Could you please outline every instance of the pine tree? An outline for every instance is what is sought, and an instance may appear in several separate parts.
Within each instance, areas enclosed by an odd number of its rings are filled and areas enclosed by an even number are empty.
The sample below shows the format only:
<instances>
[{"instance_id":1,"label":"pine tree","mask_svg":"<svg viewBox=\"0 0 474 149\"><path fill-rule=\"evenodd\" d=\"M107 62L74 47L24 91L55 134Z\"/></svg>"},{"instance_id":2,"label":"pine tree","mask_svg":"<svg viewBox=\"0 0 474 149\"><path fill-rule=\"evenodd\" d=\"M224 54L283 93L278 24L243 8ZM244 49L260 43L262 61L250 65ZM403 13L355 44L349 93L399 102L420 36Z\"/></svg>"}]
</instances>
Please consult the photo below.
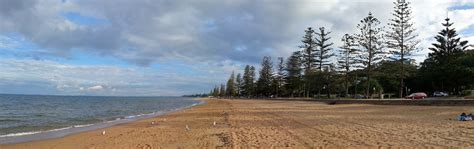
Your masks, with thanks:
<instances>
[{"instance_id":1,"label":"pine tree","mask_svg":"<svg viewBox=\"0 0 474 149\"><path fill-rule=\"evenodd\" d=\"M330 76L324 76L326 75L330 75L330 73L323 73L323 67L327 66L328 67L329 67L329 60L334 54L329 52L333 49L329 47L333 45L333 43L329 43L330 37L328 37L331 32L326 32L325 28L320 26L319 31L320 32L315 32L316 36L315 41L316 48L316 52L315 56L316 56L317 69L319 69L318 75L317 78L318 97L320 97L321 91L323 87L323 83L322 82L328 82L327 78L330 78ZM327 87L327 83L325 83L326 85ZM329 70L328 68L326 69Z\"/></svg>"},{"instance_id":2,"label":"pine tree","mask_svg":"<svg viewBox=\"0 0 474 149\"><path fill-rule=\"evenodd\" d=\"M360 29L360 33L355 35L355 37L359 47L361 48L358 56L358 60L362 67L366 69L367 80L366 89L366 97L371 97L371 84L372 70L375 63L383 59L383 53L384 55L383 49L382 42L383 37L381 33L383 28L377 26L381 25L379 20L371 15L370 11L368 16L361 20L360 24L357 25L357 28Z\"/></svg>"},{"instance_id":3,"label":"pine tree","mask_svg":"<svg viewBox=\"0 0 474 149\"><path fill-rule=\"evenodd\" d=\"M261 68L259 72L259 77L257 83L257 88L259 95L265 96L267 97L271 95L272 91L272 87L273 75L271 58L269 56L265 56L262 61L261 66Z\"/></svg>"},{"instance_id":4,"label":"pine tree","mask_svg":"<svg viewBox=\"0 0 474 149\"><path fill-rule=\"evenodd\" d=\"M349 95L349 73L353 67L356 63L355 55L357 51L354 38L348 34L345 34L342 38L341 40L343 44L340 48L338 60L338 67L344 75L344 83L345 95Z\"/></svg>"},{"instance_id":5,"label":"pine tree","mask_svg":"<svg viewBox=\"0 0 474 149\"><path fill-rule=\"evenodd\" d=\"M395 18L391 19L389 24L388 22L389 30L386 34L387 43L387 47L391 49L389 53L393 56L389 58L396 61L399 61L401 70L398 72L400 80L399 91L399 97L402 98L404 94L404 80L407 74L404 67L405 63L411 61L410 57L417 46L419 42L416 38L418 35L414 33L415 29L411 20L412 19L411 14L412 12L410 6L410 2L406 2L405 0L397 0L394 4L394 11L392 14Z\"/></svg>"},{"instance_id":6,"label":"pine tree","mask_svg":"<svg viewBox=\"0 0 474 149\"><path fill-rule=\"evenodd\" d=\"M255 90L256 84L255 85L256 81L256 68L254 66L250 66L250 84L251 82L250 91L252 96L255 96L256 94L255 92L256 88Z\"/></svg>"},{"instance_id":7,"label":"pine tree","mask_svg":"<svg viewBox=\"0 0 474 149\"><path fill-rule=\"evenodd\" d=\"M214 97L218 97L220 95L219 91L219 87L216 85L214 89L214 94L213 95Z\"/></svg>"},{"instance_id":8,"label":"pine tree","mask_svg":"<svg viewBox=\"0 0 474 149\"><path fill-rule=\"evenodd\" d=\"M236 79L236 96L240 97L242 94L243 81L240 73L238 73Z\"/></svg>"},{"instance_id":9,"label":"pine tree","mask_svg":"<svg viewBox=\"0 0 474 149\"><path fill-rule=\"evenodd\" d=\"M298 96L299 96L301 92L302 82L302 71L303 71L302 67L301 52L297 51L292 53L292 55L288 58L285 69L286 73L285 80L287 80L287 82L285 86L291 97Z\"/></svg>"},{"instance_id":10,"label":"pine tree","mask_svg":"<svg viewBox=\"0 0 474 149\"><path fill-rule=\"evenodd\" d=\"M210 95L216 97L217 97L218 93L217 86L215 86L212 91Z\"/></svg>"},{"instance_id":11,"label":"pine tree","mask_svg":"<svg viewBox=\"0 0 474 149\"><path fill-rule=\"evenodd\" d=\"M299 47L302 48L302 59L305 70L305 72L310 72L314 67L316 60L316 52L315 45L316 43L313 37L313 34L316 32L310 27L309 27L305 30L305 34L303 37L303 41L302 39L303 45Z\"/></svg>"},{"instance_id":12,"label":"pine tree","mask_svg":"<svg viewBox=\"0 0 474 149\"><path fill-rule=\"evenodd\" d=\"M432 43L433 47L429 48L433 53L429 53L428 57L422 64L421 70L420 70L423 75L425 80L430 80L430 82L425 82L428 84L432 84L432 88L435 91L449 91L453 94L458 94L457 92L460 88L467 80L463 80L464 76L461 75L466 73L464 72L468 71L472 72L472 68L467 67L463 67L463 64L456 63L460 57L466 56L465 52L469 46L468 45L468 41L462 41L460 37L458 37L455 29L450 27L454 24L449 22L449 18L444 19L446 22L442 24L445 28L440 31L436 37L435 35L436 43Z\"/></svg>"},{"instance_id":13,"label":"pine tree","mask_svg":"<svg viewBox=\"0 0 474 149\"><path fill-rule=\"evenodd\" d=\"M242 94L245 96L249 97L250 95L250 88L251 84L250 77L250 66L248 65L246 65L244 69L244 72L242 77L243 81L242 88Z\"/></svg>"},{"instance_id":14,"label":"pine tree","mask_svg":"<svg viewBox=\"0 0 474 149\"><path fill-rule=\"evenodd\" d=\"M227 82L226 93L227 96L231 97L235 96L235 91L236 93L235 86L235 79L234 72L232 72L230 77L229 78Z\"/></svg>"},{"instance_id":15,"label":"pine tree","mask_svg":"<svg viewBox=\"0 0 474 149\"><path fill-rule=\"evenodd\" d=\"M223 84L221 84L219 93L221 94L218 96L222 97L225 97L226 96L226 92L225 85Z\"/></svg>"},{"instance_id":16,"label":"pine tree","mask_svg":"<svg viewBox=\"0 0 474 149\"><path fill-rule=\"evenodd\" d=\"M218 90L216 85L210 92L209 95L212 96L217 97L218 95Z\"/></svg>"},{"instance_id":17,"label":"pine tree","mask_svg":"<svg viewBox=\"0 0 474 149\"><path fill-rule=\"evenodd\" d=\"M321 71L322 71L323 67L330 65L329 60L334 54L329 52L333 49L329 47L333 45L333 43L329 43L329 41L331 38L332 37L328 37L331 32L326 32L324 27L320 27L319 30L319 32L315 32L316 36L315 41L316 49L317 49L315 54L316 60L315 62L318 64L317 68Z\"/></svg>"},{"instance_id":18,"label":"pine tree","mask_svg":"<svg viewBox=\"0 0 474 149\"><path fill-rule=\"evenodd\" d=\"M327 68L323 74L324 78L324 84L325 84L323 89L325 89L326 90L327 98L330 98L330 94L336 84L335 81L335 77L332 76L335 76L335 66L333 64L329 64Z\"/></svg>"},{"instance_id":19,"label":"pine tree","mask_svg":"<svg viewBox=\"0 0 474 149\"><path fill-rule=\"evenodd\" d=\"M246 66L244 70L244 74L242 78L243 81L242 86L242 94L245 96L250 97L252 96L254 92L253 91L254 86L255 72L255 68L253 66L247 65Z\"/></svg>"},{"instance_id":20,"label":"pine tree","mask_svg":"<svg viewBox=\"0 0 474 149\"><path fill-rule=\"evenodd\" d=\"M278 57L278 63L277 72L275 76L275 80L276 86L275 84L276 90L276 94L274 94L278 97L282 95L283 91L283 87L285 83L285 66L283 57Z\"/></svg>"},{"instance_id":21,"label":"pine tree","mask_svg":"<svg viewBox=\"0 0 474 149\"><path fill-rule=\"evenodd\" d=\"M449 28L454 24L449 22L450 18L445 18L446 23L442 23L442 25L446 28L442 30L441 30L435 38L437 43L435 43L431 44L435 47L429 48L429 49L433 52L428 55L435 60L435 62L439 64L443 64L452 62L455 58L455 57L460 55L461 54L469 47L468 45L468 41L461 41L461 38L457 36L456 30L453 28Z\"/></svg>"},{"instance_id":22,"label":"pine tree","mask_svg":"<svg viewBox=\"0 0 474 149\"><path fill-rule=\"evenodd\" d=\"M303 45L299 47L302 49L301 55L302 59L302 63L304 67L304 89L305 95L307 98L310 94L311 89L312 91L311 84L311 79L314 72L313 71L314 66L315 68L316 58L316 52L317 52L315 47L316 43L314 39L314 35L315 31L310 27L309 27L305 30L305 34L303 37L303 41L302 39Z\"/></svg>"}]
</instances>

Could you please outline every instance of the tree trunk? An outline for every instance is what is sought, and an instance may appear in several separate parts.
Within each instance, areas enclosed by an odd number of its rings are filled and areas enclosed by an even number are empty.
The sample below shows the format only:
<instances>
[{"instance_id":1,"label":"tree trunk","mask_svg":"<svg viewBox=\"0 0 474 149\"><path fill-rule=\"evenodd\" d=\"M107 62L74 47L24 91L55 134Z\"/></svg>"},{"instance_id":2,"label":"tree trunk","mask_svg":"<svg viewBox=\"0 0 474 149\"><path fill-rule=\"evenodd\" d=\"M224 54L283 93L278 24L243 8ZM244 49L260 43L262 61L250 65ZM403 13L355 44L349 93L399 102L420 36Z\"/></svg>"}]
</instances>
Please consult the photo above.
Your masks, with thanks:
<instances>
[{"instance_id":1,"label":"tree trunk","mask_svg":"<svg viewBox=\"0 0 474 149\"><path fill-rule=\"evenodd\" d=\"M400 88L400 98L403 98L403 92L404 88L403 85L404 87L403 83L404 83L403 79L400 79L400 85L401 83Z\"/></svg>"},{"instance_id":2,"label":"tree trunk","mask_svg":"<svg viewBox=\"0 0 474 149\"><path fill-rule=\"evenodd\" d=\"M370 95L371 98L370 91L370 87L371 71L372 55L373 54L372 43L372 33L370 29L369 32L369 41L368 45L369 45L367 50L368 50L369 53L368 58L368 62L367 79L366 96L367 100L368 99ZM371 28L371 24L369 24L369 28Z\"/></svg>"},{"instance_id":3,"label":"tree trunk","mask_svg":"<svg viewBox=\"0 0 474 149\"><path fill-rule=\"evenodd\" d=\"M400 85L400 98L403 98L404 82L404 64L403 59L403 55L402 53L401 60L401 70ZM402 50L401 50L402 52L404 51Z\"/></svg>"},{"instance_id":4,"label":"tree trunk","mask_svg":"<svg viewBox=\"0 0 474 149\"><path fill-rule=\"evenodd\" d=\"M367 79L366 94L366 98L368 99L370 95L370 99L371 98L370 91L370 84L371 74L370 73L371 69L370 71L371 67L369 63L367 74Z\"/></svg>"},{"instance_id":5,"label":"tree trunk","mask_svg":"<svg viewBox=\"0 0 474 149\"><path fill-rule=\"evenodd\" d=\"M349 93L348 82L348 72L346 72L345 81L345 95L346 97Z\"/></svg>"},{"instance_id":6,"label":"tree trunk","mask_svg":"<svg viewBox=\"0 0 474 149\"><path fill-rule=\"evenodd\" d=\"M401 70L400 87L400 98L403 98L404 81L405 74L404 71L404 54L405 56L404 49L404 41L403 37L404 33L403 26L401 29L402 34L401 32L401 43L400 47L401 53L400 52L401 56L401 60L400 60L401 66ZM402 20L403 22L403 17Z\"/></svg>"},{"instance_id":7,"label":"tree trunk","mask_svg":"<svg viewBox=\"0 0 474 149\"><path fill-rule=\"evenodd\" d=\"M358 75L356 70L355 75L355 82L356 80L355 84L354 93L354 98L356 96L358 92L357 93L358 86L358 82L359 84L358 79Z\"/></svg>"}]
</instances>

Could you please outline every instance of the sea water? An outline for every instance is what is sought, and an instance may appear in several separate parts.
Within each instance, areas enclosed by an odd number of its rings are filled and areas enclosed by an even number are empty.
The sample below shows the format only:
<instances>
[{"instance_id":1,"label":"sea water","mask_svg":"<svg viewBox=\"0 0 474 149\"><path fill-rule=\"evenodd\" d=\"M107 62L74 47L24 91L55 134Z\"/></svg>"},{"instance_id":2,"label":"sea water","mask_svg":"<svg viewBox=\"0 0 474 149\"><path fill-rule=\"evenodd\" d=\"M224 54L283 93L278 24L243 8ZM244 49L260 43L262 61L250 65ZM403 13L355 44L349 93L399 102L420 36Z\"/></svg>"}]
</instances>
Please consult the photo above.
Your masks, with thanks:
<instances>
[{"instance_id":1,"label":"sea water","mask_svg":"<svg viewBox=\"0 0 474 149\"><path fill-rule=\"evenodd\" d=\"M189 107L200 103L200 101L191 98L179 97L118 97L96 96L61 96L39 95L20 95L0 94L0 144L7 143L12 143L52 138L61 137L73 133L102 128L143 118L151 117Z\"/></svg>"}]
</instances>

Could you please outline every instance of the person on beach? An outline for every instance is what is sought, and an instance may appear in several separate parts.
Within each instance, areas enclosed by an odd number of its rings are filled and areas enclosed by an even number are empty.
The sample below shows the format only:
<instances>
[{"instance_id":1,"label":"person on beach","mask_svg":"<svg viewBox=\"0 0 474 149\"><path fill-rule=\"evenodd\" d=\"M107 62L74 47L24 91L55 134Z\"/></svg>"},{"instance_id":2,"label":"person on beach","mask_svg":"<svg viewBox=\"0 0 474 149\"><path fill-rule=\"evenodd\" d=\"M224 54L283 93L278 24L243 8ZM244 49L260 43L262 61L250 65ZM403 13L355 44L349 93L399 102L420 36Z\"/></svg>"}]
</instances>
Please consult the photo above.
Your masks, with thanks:
<instances>
[{"instance_id":1,"label":"person on beach","mask_svg":"<svg viewBox=\"0 0 474 149\"><path fill-rule=\"evenodd\" d=\"M459 121L465 121L466 115L467 114L463 113L459 116Z\"/></svg>"},{"instance_id":2,"label":"person on beach","mask_svg":"<svg viewBox=\"0 0 474 149\"><path fill-rule=\"evenodd\" d=\"M470 114L465 117L465 120L468 121L472 121L473 120L473 116L471 112Z\"/></svg>"}]
</instances>

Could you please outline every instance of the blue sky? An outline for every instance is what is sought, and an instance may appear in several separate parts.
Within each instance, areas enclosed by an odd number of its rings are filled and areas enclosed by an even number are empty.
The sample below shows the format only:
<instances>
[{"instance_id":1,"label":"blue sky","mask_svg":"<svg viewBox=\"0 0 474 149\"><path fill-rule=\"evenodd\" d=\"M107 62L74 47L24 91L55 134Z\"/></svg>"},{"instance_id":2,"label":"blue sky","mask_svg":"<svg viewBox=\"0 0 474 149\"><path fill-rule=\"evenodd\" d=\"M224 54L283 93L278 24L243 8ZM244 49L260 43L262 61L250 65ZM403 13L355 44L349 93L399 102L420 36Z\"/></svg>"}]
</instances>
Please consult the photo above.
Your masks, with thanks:
<instances>
[{"instance_id":1,"label":"blue sky","mask_svg":"<svg viewBox=\"0 0 474 149\"><path fill-rule=\"evenodd\" d=\"M74 24L81 25L94 25L107 24L107 20L98 18L91 16L86 16L81 14L77 12L63 12L61 15L67 20L73 22Z\"/></svg>"},{"instance_id":2,"label":"blue sky","mask_svg":"<svg viewBox=\"0 0 474 149\"><path fill-rule=\"evenodd\" d=\"M284 0L268 1L234 0L171 1L159 0L100 0L2 0L0 4L0 57L0 93L34 94L89 95L125 95L129 96L176 95L207 92L216 85L224 82L232 71L239 73L246 64L258 66L263 56L271 56L274 60L278 57L287 57L298 48L305 27L325 27L331 31L336 50L340 43L340 37L346 33L352 34L356 32L356 24L371 11L383 24L387 24L393 5L391 0L324 1L320 0ZM440 24L448 12L455 27L463 38L474 44L474 22L465 20L474 20L474 2L467 1L422 0L412 1L413 17L421 41L419 50L413 58L420 62L426 58L430 44L433 40L433 36L442 28Z\"/></svg>"}]
</instances>

